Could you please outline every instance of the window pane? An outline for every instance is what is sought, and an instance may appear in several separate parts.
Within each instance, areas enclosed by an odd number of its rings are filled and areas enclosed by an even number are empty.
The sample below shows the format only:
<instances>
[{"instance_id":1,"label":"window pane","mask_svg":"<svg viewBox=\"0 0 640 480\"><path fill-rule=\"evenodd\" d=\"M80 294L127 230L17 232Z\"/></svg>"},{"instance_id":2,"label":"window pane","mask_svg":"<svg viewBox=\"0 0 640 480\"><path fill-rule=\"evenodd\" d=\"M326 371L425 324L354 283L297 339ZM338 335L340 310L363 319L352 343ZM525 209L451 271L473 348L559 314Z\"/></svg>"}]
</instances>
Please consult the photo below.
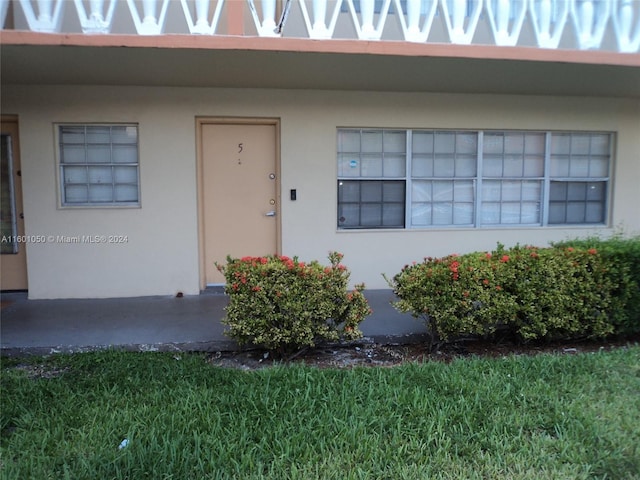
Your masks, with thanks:
<instances>
[{"instance_id":1,"label":"window pane","mask_svg":"<svg viewBox=\"0 0 640 480\"><path fill-rule=\"evenodd\" d=\"M485 180L482 184L482 188L483 202L488 201L488 202L501 200L501 181L489 181Z\"/></svg>"},{"instance_id":2,"label":"window pane","mask_svg":"<svg viewBox=\"0 0 640 480\"><path fill-rule=\"evenodd\" d=\"M87 149L87 163L111 163L111 150L109 146L98 145L94 145Z\"/></svg>"},{"instance_id":3,"label":"window pane","mask_svg":"<svg viewBox=\"0 0 640 480\"><path fill-rule=\"evenodd\" d=\"M88 202L88 187L85 185L69 185L64 187L65 199L64 197L65 203L84 203Z\"/></svg>"},{"instance_id":4,"label":"window pane","mask_svg":"<svg viewBox=\"0 0 640 480\"><path fill-rule=\"evenodd\" d=\"M355 156L352 154L340 154L338 157L338 175L342 177L356 177L360 176L360 162L359 157Z\"/></svg>"},{"instance_id":5,"label":"window pane","mask_svg":"<svg viewBox=\"0 0 640 480\"><path fill-rule=\"evenodd\" d=\"M522 154L524 151L524 135L520 133L509 133L505 135L504 153L509 154Z\"/></svg>"},{"instance_id":6,"label":"window pane","mask_svg":"<svg viewBox=\"0 0 640 480\"><path fill-rule=\"evenodd\" d=\"M523 174L523 160L524 160L522 156L514 156L510 155L504 157L504 171L503 175L507 177L521 177Z\"/></svg>"},{"instance_id":7,"label":"window pane","mask_svg":"<svg viewBox=\"0 0 640 480\"><path fill-rule=\"evenodd\" d=\"M383 218L382 223L384 226L391 227L397 226L398 227L404 226L404 204L403 203L399 204L383 204Z\"/></svg>"},{"instance_id":8,"label":"window pane","mask_svg":"<svg viewBox=\"0 0 640 480\"><path fill-rule=\"evenodd\" d=\"M554 155L562 154L563 155L567 155L570 153L571 137L565 134L552 134L551 145L551 154Z\"/></svg>"},{"instance_id":9,"label":"window pane","mask_svg":"<svg viewBox=\"0 0 640 480\"><path fill-rule=\"evenodd\" d=\"M434 177L447 177L449 178L454 177L455 173L454 167L455 165L453 156L440 156L435 159L434 164Z\"/></svg>"},{"instance_id":10,"label":"window pane","mask_svg":"<svg viewBox=\"0 0 640 480\"><path fill-rule=\"evenodd\" d=\"M453 201L453 182L442 181L433 182L433 194L434 200L438 202L447 201Z\"/></svg>"},{"instance_id":11,"label":"window pane","mask_svg":"<svg viewBox=\"0 0 640 480\"><path fill-rule=\"evenodd\" d=\"M528 156L524 160L524 177L542 177L544 174L544 157Z\"/></svg>"},{"instance_id":12,"label":"window pane","mask_svg":"<svg viewBox=\"0 0 640 480\"><path fill-rule=\"evenodd\" d=\"M363 156L361 160L361 177L383 177L382 162L382 157L377 155L369 156Z\"/></svg>"},{"instance_id":13,"label":"window pane","mask_svg":"<svg viewBox=\"0 0 640 480\"><path fill-rule=\"evenodd\" d=\"M610 155L610 135L606 134L595 134L591 136L590 155Z\"/></svg>"},{"instance_id":14,"label":"window pane","mask_svg":"<svg viewBox=\"0 0 640 480\"><path fill-rule=\"evenodd\" d=\"M137 167L124 167L120 166L118 167L114 167L114 183L133 183L137 184Z\"/></svg>"},{"instance_id":15,"label":"window pane","mask_svg":"<svg viewBox=\"0 0 640 480\"><path fill-rule=\"evenodd\" d=\"M470 154L477 155L477 133L473 132L474 133L459 132L456 136L456 152L459 154Z\"/></svg>"},{"instance_id":16,"label":"window pane","mask_svg":"<svg viewBox=\"0 0 640 480\"><path fill-rule=\"evenodd\" d=\"M588 223L604 223L604 204L599 202L587 202L586 206L585 221Z\"/></svg>"},{"instance_id":17,"label":"window pane","mask_svg":"<svg viewBox=\"0 0 640 480\"><path fill-rule=\"evenodd\" d=\"M525 134L525 153L528 154L544 155L545 149L545 135L540 133L532 133L528 134Z\"/></svg>"},{"instance_id":18,"label":"window pane","mask_svg":"<svg viewBox=\"0 0 640 480\"><path fill-rule=\"evenodd\" d=\"M500 204L495 202L482 202L481 223L485 225L494 225L500 223Z\"/></svg>"},{"instance_id":19,"label":"window pane","mask_svg":"<svg viewBox=\"0 0 640 480\"><path fill-rule=\"evenodd\" d=\"M107 183L111 184L113 182L112 171L111 167L89 167L88 178L89 176L89 183Z\"/></svg>"},{"instance_id":20,"label":"window pane","mask_svg":"<svg viewBox=\"0 0 640 480\"><path fill-rule=\"evenodd\" d=\"M431 132L423 132L415 131L412 135L412 150L414 154L425 153L432 154L434 147L434 134Z\"/></svg>"},{"instance_id":21,"label":"window pane","mask_svg":"<svg viewBox=\"0 0 640 480\"><path fill-rule=\"evenodd\" d=\"M588 158L572 157L570 163L569 176L574 178L579 177L589 177L589 162Z\"/></svg>"},{"instance_id":22,"label":"window pane","mask_svg":"<svg viewBox=\"0 0 640 480\"><path fill-rule=\"evenodd\" d=\"M418 202L428 202L432 200L432 181L412 181L412 197L413 201Z\"/></svg>"},{"instance_id":23,"label":"window pane","mask_svg":"<svg viewBox=\"0 0 640 480\"><path fill-rule=\"evenodd\" d=\"M569 177L569 156L551 156L551 170L550 175L553 177Z\"/></svg>"},{"instance_id":24,"label":"window pane","mask_svg":"<svg viewBox=\"0 0 640 480\"><path fill-rule=\"evenodd\" d=\"M89 185L89 201L98 203L103 202L113 202L113 187L110 185Z\"/></svg>"},{"instance_id":25,"label":"window pane","mask_svg":"<svg viewBox=\"0 0 640 480\"><path fill-rule=\"evenodd\" d=\"M78 146L64 145L61 150L61 163L84 163L86 160L85 154L85 150L84 146Z\"/></svg>"},{"instance_id":26,"label":"window pane","mask_svg":"<svg viewBox=\"0 0 640 480\"><path fill-rule=\"evenodd\" d=\"M360 209L359 204L344 204L338 206L338 226L345 228L352 227L356 227L360 225L360 217L359 213Z\"/></svg>"},{"instance_id":27,"label":"window pane","mask_svg":"<svg viewBox=\"0 0 640 480\"><path fill-rule=\"evenodd\" d=\"M356 130L338 130L338 148L339 152L360 152L360 132Z\"/></svg>"},{"instance_id":28,"label":"window pane","mask_svg":"<svg viewBox=\"0 0 640 480\"><path fill-rule=\"evenodd\" d=\"M489 156L485 156L483 160L483 175L489 177L501 177L503 173L503 162L502 157Z\"/></svg>"},{"instance_id":29,"label":"window pane","mask_svg":"<svg viewBox=\"0 0 640 480\"><path fill-rule=\"evenodd\" d=\"M382 202L382 182L361 182L361 202Z\"/></svg>"},{"instance_id":30,"label":"window pane","mask_svg":"<svg viewBox=\"0 0 640 480\"><path fill-rule=\"evenodd\" d=\"M405 199L405 190L403 182L382 182L383 192L383 198L384 202L393 202L404 203Z\"/></svg>"},{"instance_id":31,"label":"window pane","mask_svg":"<svg viewBox=\"0 0 640 480\"><path fill-rule=\"evenodd\" d=\"M607 177L609 173L609 157L592 157L590 161L589 170L589 177Z\"/></svg>"},{"instance_id":32,"label":"window pane","mask_svg":"<svg viewBox=\"0 0 640 480\"><path fill-rule=\"evenodd\" d=\"M433 206L433 215L432 219L433 225L449 225L453 224L453 204L449 203L434 203Z\"/></svg>"},{"instance_id":33,"label":"window pane","mask_svg":"<svg viewBox=\"0 0 640 480\"><path fill-rule=\"evenodd\" d=\"M566 219L566 223L584 223L586 219L585 214L585 208L586 206L584 202L568 202L566 209L567 214Z\"/></svg>"},{"instance_id":34,"label":"window pane","mask_svg":"<svg viewBox=\"0 0 640 480\"><path fill-rule=\"evenodd\" d=\"M363 131L362 134L362 144L361 146L362 152L382 152L382 131Z\"/></svg>"},{"instance_id":35,"label":"window pane","mask_svg":"<svg viewBox=\"0 0 640 480\"><path fill-rule=\"evenodd\" d=\"M588 155L590 147L590 135L571 134L571 155Z\"/></svg>"},{"instance_id":36,"label":"window pane","mask_svg":"<svg viewBox=\"0 0 640 480\"><path fill-rule=\"evenodd\" d=\"M417 203L412 205L412 226L428 226L432 224L431 218L432 214L432 203Z\"/></svg>"},{"instance_id":37,"label":"window pane","mask_svg":"<svg viewBox=\"0 0 640 480\"><path fill-rule=\"evenodd\" d=\"M455 153L455 133L445 132L436 132L435 137L435 153Z\"/></svg>"},{"instance_id":38,"label":"window pane","mask_svg":"<svg viewBox=\"0 0 640 480\"><path fill-rule=\"evenodd\" d=\"M526 181L522 183L522 201L539 201L541 196L541 192L542 186L541 182Z\"/></svg>"},{"instance_id":39,"label":"window pane","mask_svg":"<svg viewBox=\"0 0 640 480\"><path fill-rule=\"evenodd\" d=\"M129 185L117 185L115 188L115 201L122 202L138 202L138 191L137 186Z\"/></svg>"},{"instance_id":40,"label":"window pane","mask_svg":"<svg viewBox=\"0 0 640 480\"><path fill-rule=\"evenodd\" d=\"M550 187L550 201L565 201L567 198L567 184L563 182L551 182Z\"/></svg>"},{"instance_id":41,"label":"window pane","mask_svg":"<svg viewBox=\"0 0 640 480\"><path fill-rule=\"evenodd\" d=\"M137 153L137 146L124 146L118 145L112 147L112 159L114 163L137 163L138 154Z\"/></svg>"},{"instance_id":42,"label":"window pane","mask_svg":"<svg viewBox=\"0 0 640 480\"><path fill-rule=\"evenodd\" d=\"M354 181L340 181L338 188L338 199L339 203L346 202L359 202L360 198L360 182Z\"/></svg>"},{"instance_id":43,"label":"window pane","mask_svg":"<svg viewBox=\"0 0 640 480\"><path fill-rule=\"evenodd\" d=\"M483 152L485 155L498 154L502 154L504 151L504 135L497 133L485 133L483 139Z\"/></svg>"},{"instance_id":44,"label":"window pane","mask_svg":"<svg viewBox=\"0 0 640 480\"><path fill-rule=\"evenodd\" d=\"M403 154L402 156L396 155L385 155L384 162L384 177L404 177L406 168L406 158Z\"/></svg>"},{"instance_id":45,"label":"window pane","mask_svg":"<svg viewBox=\"0 0 640 480\"><path fill-rule=\"evenodd\" d=\"M606 183L602 182L587 183L587 192L586 199L590 201L597 201L604 202L605 198L605 189Z\"/></svg>"},{"instance_id":46,"label":"window pane","mask_svg":"<svg viewBox=\"0 0 640 480\"><path fill-rule=\"evenodd\" d=\"M515 181L503 181L502 184L502 201L519 201L521 198L521 182Z\"/></svg>"},{"instance_id":47,"label":"window pane","mask_svg":"<svg viewBox=\"0 0 640 480\"><path fill-rule=\"evenodd\" d=\"M501 203L501 224L520 224L520 203Z\"/></svg>"},{"instance_id":48,"label":"window pane","mask_svg":"<svg viewBox=\"0 0 640 480\"><path fill-rule=\"evenodd\" d=\"M472 177L476 175L477 160L475 156L459 156L455 162L455 177Z\"/></svg>"},{"instance_id":49,"label":"window pane","mask_svg":"<svg viewBox=\"0 0 640 480\"><path fill-rule=\"evenodd\" d=\"M63 169L64 183L88 183L87 169L85 166L64 166Z\"/></svg>"},{"instance_id":50,"label":"window pane","mask_svg":"<svg viewBox=\"0 0 640 480\"><path fill-rule=\"evenodd\" d=\"M564 203L554 202L549 204L549 216L548 220L549 224L561 224L566 223L566 204Z\"/></svg>"},{"instance_id":51,"label":"window pane","mask_svg":"<svg viewBox=\"0 0 640 480\"><path fill-rule=\"evenodd\" d=\"M85 141L85 128L82 126L65 126L60 128L60 138L62 143L67 144L80 144L84 145Z\"/></svg>"},{"instance_id":52,"label":"window pane","mask_svg":"<svg viewBox=\"0 0 640 480\"><path fill-rule=\"evenodd\" d=\"M454 198L455 202L474 202L474 193L473 182L469 181L455 181L454 184Z\"/></svg>"},{"instance_id":53,"label":"window pane","mask_svg":"<svg viewBox=\"0 0 640 480\"><path fill-rule=\"evenodd\" d=\"M454 203L453 218L453 223L456 225L469 225L473 224L474 208L472 203Z\"/></svg>"},{"instance_id":54,"label":"window pane","mask_svg":"<svg viewBox=\"0 0 640 480\"><path fill-rule=\"evenodd\" d=\"M384 152L406 152L406 133L403 131L399 132L391 131L385 131L384 134Z\"/></svg>"},{"instance_id":55,"label":"window pane","mask_svg":"<svg viewBox=\"0 0 640 480\"><path fill-rule=\"evenodd\" d=\"M583 201L581 200L586 200L586 183L580 182L570 182L567 186L568 189L567 194L567 200L571 201L574 200Z\"/></svg>"},{"instance_id":56,"label":"window pane","mask_svg":"<svg viewBox=\"0 0 640 480\"><path fill-rule=\"evenodd\" d=\"M86 144L110 144L111 140L110 133L110 128L101 126L87 126L86 129Z\"/></svg>"},{"instance_id":57,"label":"window pane","mask_svg":"<svg viewBox=\"0 0 640 480\"><path fill-rule=\"evenodd\" d=\"M366 203L361 205L361 226L378 226L382 225L382 204L372 204Z\"/></svg>"},{"instance_id":58,"label":"window pane","mask_svg":"<svg viewBox=\"0 0 640 480\"><path fill-rule=\"evenodd\" d=\"M521 217L520 222L523 224L540 224L540 203L523 203L521 206Z\"/></svg>"},{"instance_id":59,"label":"window pane","mask_svg":"<svg viewBox=\"0 0 640 480\"><path fill-rule=\"evenodd\" d=\"M433 176L433 157L418 156L414 155L412 159L412 176L417 177L429 177Z\"/></svg>"},{"instance_id":60,"label":"window pane","mask_svg":"<svg viewBox=\"0 0 640 480\"><path fill-rule=\"evenodd\" d=\"M133 126L111 126L111 139L114 144L132 144L137 145L137 139L138 135L137 128Z\"/></svg>"}]
</instances>

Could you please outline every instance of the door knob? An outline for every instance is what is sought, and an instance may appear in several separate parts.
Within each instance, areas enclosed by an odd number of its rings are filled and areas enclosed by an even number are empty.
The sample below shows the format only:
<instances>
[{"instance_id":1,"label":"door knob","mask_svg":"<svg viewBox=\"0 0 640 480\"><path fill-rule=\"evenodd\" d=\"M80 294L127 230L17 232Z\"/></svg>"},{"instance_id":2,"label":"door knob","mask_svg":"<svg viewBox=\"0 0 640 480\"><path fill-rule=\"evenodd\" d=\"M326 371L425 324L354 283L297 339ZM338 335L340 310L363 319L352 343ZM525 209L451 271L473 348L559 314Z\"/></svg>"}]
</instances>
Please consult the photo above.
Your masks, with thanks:
<instances>
[{"instance_id":1,"label":"door knob","mask_svg":"<svg viewBox=\"0 0 640 480\"><path fill-rule=\"evenodd\" d=\"M273 210L268 212L265 215L265 216L270 217L275 217L276 215L276 211Z\"/></svg>"}]
</instances>

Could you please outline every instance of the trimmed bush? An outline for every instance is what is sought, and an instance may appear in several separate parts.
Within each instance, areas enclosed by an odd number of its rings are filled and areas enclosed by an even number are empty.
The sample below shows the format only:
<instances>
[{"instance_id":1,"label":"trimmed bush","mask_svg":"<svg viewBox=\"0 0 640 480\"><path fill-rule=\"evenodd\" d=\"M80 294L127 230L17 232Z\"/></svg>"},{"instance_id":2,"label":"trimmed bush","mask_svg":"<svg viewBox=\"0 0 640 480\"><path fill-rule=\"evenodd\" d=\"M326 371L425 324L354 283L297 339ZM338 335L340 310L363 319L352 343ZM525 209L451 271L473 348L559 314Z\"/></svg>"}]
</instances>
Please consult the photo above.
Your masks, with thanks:
<instances>
[{"instance_id":1,"label":"trimmed bush","mask_svg":"<svg viewBox=\"0 0 640 480\"><path fill-rule=\"evenodd\" d=\"M284 256L246 257L239 259L228 257L226 266L216 265L225 276L226 282L225 291L230 297L223 323L230 328L226 333L240 344L252 344L281 355L287 355L306 347L313 347L320 341L354 340L363 336L358 326L371 311L363 294L364 284L356 285L354 291L348 291L349 270L341 264L342 254L333 251L329 254L330 266L324 266L316 261L306 263Z\"/></svg>"},{"instance_id":2,"label":"trimmed bush","mask_svg":"<svg viewBox=\"0 0 640 480\"><path fill-rule=\"evenodd\" d=\"M607 265L607 275L618 280L618 287L614 293L614 298L617 308L621 309L622 313L616 317L614 323L617 333L624 334L630 334L640 332L640 236L625 238L619 235L606 240L596 237L570 240L552 244L558 248L567 248L596 249L605 260Z\"/></svg>"},{"instance_id":3,"label":"trimmed bush","mask_svg":"<svg viewBox=\"0 0 640 480\"><path fill-rule=\"evenodd\" d=\"M394 305L400 312L407 312L424 321L433 341L444 341L463 336L492 337L496 332L509 333L521 341L587 338L599 338L638 331L640 317L631 317L633 292L637 292L637 286L623 261L602 253L595 247L558 246L550 248L525 247L517 246L507 250L500 244L495 251L437 258L426 257L423 262L405 266L389 283L399 299Z\"/></svg>"}]
</instances>

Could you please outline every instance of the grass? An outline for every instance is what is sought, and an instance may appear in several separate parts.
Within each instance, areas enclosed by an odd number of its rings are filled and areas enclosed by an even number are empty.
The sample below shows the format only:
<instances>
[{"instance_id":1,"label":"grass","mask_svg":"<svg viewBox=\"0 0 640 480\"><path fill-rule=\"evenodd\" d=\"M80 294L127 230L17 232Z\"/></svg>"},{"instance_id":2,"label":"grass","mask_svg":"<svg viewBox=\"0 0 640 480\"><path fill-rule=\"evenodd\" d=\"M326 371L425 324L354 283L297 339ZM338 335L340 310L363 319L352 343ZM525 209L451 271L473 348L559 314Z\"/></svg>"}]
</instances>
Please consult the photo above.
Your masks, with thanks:
<instances>
[{"instance_id":1,"label":"grass","mask_svg":"<svg viewBox=\"0 0 640 480\"><path fill-rule=\"evenodd\" d=\"M248 372L212 367L201 354L126 353L114 351L42 358L4 359L1 372L1 477L8 479L352 479L640 479L640 346L590 354L457 360L452 363L409 364L394 368L320 369L298 366L283 366ZM130 440L127 448L117 449L124 437Z\"/></svg>"}]
</instances>

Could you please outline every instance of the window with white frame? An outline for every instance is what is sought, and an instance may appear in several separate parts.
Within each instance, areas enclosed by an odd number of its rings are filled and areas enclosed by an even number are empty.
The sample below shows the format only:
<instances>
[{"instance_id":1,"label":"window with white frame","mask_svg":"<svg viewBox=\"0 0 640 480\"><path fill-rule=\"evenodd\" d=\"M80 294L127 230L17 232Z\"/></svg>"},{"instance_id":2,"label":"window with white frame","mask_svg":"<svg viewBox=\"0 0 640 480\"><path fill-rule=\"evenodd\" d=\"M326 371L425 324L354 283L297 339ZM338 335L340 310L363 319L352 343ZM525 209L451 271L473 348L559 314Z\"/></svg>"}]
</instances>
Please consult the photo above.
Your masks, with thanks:
<instances>
[{"instance_id":1,"label":"window with white frame","mask_svg":"<svg viewBox=\"0 0 640 480\"><path fill-rule=\"evenodd\" d=\"M338 128L338 229L345 229L523 226L606 224L606 217L613 134L595 132L489 131L366 129Z\"/></svg>"},{"instance_id":2,"label":"window with white frame","mask_svg":"<svg viewBox=\"0 0 640 480\"><path fill-rule=\"evenodd\" d=\"M118 206L139 205L139 166L138 143L138 126L133 124L115 124L111 125L58 125L61 206Z\"/></svg>"}]
</instances>

